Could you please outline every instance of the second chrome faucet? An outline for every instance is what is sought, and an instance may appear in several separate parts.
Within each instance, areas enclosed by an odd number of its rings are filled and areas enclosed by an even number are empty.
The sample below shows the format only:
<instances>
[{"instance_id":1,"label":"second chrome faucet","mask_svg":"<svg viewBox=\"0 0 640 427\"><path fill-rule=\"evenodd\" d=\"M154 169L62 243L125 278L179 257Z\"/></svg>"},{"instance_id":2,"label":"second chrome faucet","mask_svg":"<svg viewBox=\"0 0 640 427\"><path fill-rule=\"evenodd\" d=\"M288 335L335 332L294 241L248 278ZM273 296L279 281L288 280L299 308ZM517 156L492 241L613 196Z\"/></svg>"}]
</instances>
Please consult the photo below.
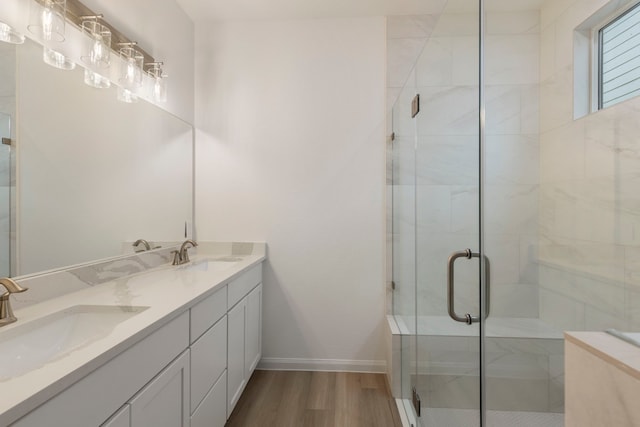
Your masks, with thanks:
<instances>
[{"instance_id":1,"label":"second chrome faucet","mask_svg":"<svg viewBox=\"0 0 640 427\"><path fill-rule=\"evenodd\" d=\"M20 293L28 290L28 288L19 286L14 280L7 278L0 278L0 283L7 291L0 296L0 327L13 323L17 320L15 316L11 307L10 300L10 295L14 293Z\"/></svg>"},{"instance_id":2,"label":"second chrome faucet","mask_svg":"<svg viewBox=\"0 0 640 427\"><path fill-rule=\"evenodd\" d=\"M188 239L183 242L181 246L179 251L174 250L172 253L174 255L172 265L181 265L190 262L188 251L189 247L197 247L198 245L194 240Z\"/></svg>"}]
</instances>

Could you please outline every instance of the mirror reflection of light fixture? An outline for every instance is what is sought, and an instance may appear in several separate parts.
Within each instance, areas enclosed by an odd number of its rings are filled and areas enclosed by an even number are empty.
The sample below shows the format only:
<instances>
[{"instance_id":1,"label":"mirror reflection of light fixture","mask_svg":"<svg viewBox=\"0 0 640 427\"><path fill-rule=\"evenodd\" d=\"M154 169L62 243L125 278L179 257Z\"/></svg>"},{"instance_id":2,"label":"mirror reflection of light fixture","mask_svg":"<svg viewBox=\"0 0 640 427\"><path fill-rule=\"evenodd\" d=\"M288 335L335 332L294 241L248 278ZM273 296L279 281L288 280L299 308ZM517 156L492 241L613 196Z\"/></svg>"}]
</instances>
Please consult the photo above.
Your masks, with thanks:
<instances>
[{"instance_id":1,"label":"mirror reflection of light fixture","mask_svg":"<svg viewBox=\"0 0 640 427\"><path fill-rule=\"evenodd\" d=\"M110 64L111 44L112 35L110 29L106 26L97 21L103 15L95 15L93 16L83 16L81 27L83 33L86 37L82 50L82 54L81 59L86 63L91 66L99 68L108 68Z\"/></svg>"},{"instance_id":2,"label":"mirror reflection of light fixture","mask_svg":"<svg viewBox=\"0 0 640 427\"><path fill-rule=\"evenodd\" d=\"M61 42L65 40L66 6L66 0L31 0L29 14L29 23L27 27L29 31L40 38L45 41L54 41Z\"/></svg>"},{"instance_id":3,"label":"mirror reflection of light fixture","mask_svg":"<svg viewBox=\"0 0 640 427\"><path fill-rule=\"evenodd\" d=\"M67 57L61 53L49 48L45 46L43 49L43 61L47 64L56 68L63 70L72 70L76 68L76 64Z\"/></svg>"},{"instance_id":4,"label":"mirror reflection of light fixture","mask_svg":"<svg viewBox=\"0 0 640 427\"><path fill-rule=\"evenodd\" d=\"M121 47L119 52L121 60L122 67L119 81L122 86L130 91L135 90L142 86L143 80L143 69L144 55L139 51L133 47L136 43L132 42L130 43L122 43L123 47Z\"/></svg>"},{"instance_id":5,"label":"mirror reflection of light fixture","mask_svg":"<svg viewBox=\"0 0 640 427\"><path fill-rule=\"evenodd\" d=\"M137 103L139 98L134 93L127 89L126 88L118 87L117 94L117 99L122 102L129 103Z\"/></svg>"},{"instance_id":6,"label":"mirror reflection of light fixture","mask_svg":"<svg viewBox=\"0 0 640 427\"><path fill-rule=\"evenodd\" d=\"M14 29L6 23L0 21L0 41L13 44L22 44L25 40L25 36L21 34Z\"/></svg>"},{"instance_id":7,"label":"mirror reflection of light fixture","mask_svg":"<svg viewBox=\"0 0 640 427\"><path fill-rule=\"evenodd\" d=\"M167 96L166 79L168 76L164 74L162 68L163 62L154 62L146 64L151 67L147 71L147 73L151 79L152 83L152 98L157 102L167 102Z\"/></svg>"},{"instance_id":8,"label":"mirror reflection of light fixture","mask_svg":"<svg viewBox=\"0 0 640 427\"><path fill-rule=\"evenodd\" d=\"M111 81L103 76L99 74L88 69L85 69L84 74L84 81L87 85L95 88L102 89L109 88L111 85Z\"/></svg>"}]
</instances>

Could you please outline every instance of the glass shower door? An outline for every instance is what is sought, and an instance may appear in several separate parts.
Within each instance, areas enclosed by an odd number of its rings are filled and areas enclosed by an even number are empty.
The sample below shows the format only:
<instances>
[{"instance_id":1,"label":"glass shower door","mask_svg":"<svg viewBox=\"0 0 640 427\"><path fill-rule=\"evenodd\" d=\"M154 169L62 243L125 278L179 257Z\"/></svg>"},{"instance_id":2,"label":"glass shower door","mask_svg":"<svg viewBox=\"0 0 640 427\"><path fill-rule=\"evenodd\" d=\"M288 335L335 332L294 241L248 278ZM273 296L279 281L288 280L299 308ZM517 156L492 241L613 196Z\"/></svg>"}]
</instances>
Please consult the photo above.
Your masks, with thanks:
<instances>
[{"instance_id":1,"label":"glass shower door","mask_svg":"<svg viewBox=\"0 0 640 427\"><path fill-rule=\"evenodd\" d=\"M416 180L415 184L416 234L416 359L415 384L421 407L419 421L423 427L476 427L481 425L481 384L480 291L482 285L480 267L481 239L480 216L480 64L480 0L447 4L439 16L415 68L416 90L420 97L420 110L415 117L416 131Z\"/></svg>"},{"instance_id":2,"label":"glass shower door","mask_svg":"<svg viewBox=\"0 0 640 427\"><path fill-rule=\"evenodd\" d=\"M8 114L0 113L0 210L0 277L6 277L10 276L10 250L11 210L11 148L9 144L11 143L11 116Z\"/></svg>"},{"instance_id":3,"label":"glass shower door","mask_svg":"<svg viewBox=\"0 0 640 427\"><path fill-rule=\"evenodd\" d=\"M391 185L392 227L393 314L401 334L401 397L407 414L415 419L416 415L411 404L412 394L417 376L416 327L416 238L415 203L416 191L415 184L416 178L415 163L416 123L411 117L411 101L416 93L414 72L412 73L394 105L392 117L392 181Z\"/></svg>"}]
</instances>

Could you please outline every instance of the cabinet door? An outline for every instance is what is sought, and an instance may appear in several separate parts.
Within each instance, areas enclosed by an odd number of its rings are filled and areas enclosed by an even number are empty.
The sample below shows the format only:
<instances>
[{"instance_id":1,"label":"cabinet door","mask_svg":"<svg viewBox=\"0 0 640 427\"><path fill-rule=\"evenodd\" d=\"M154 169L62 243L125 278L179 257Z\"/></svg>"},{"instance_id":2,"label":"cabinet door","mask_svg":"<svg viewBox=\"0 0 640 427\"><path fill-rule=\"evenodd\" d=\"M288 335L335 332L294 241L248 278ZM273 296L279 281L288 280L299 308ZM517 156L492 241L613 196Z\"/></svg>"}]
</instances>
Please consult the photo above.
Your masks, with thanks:
<instances>
[{"instance_id":1,"label":"cabinet door","mask_svg":"<svg viewBox=\"0 0 640 427\"><path fill-rule=\"evenodd\" d=\"M189 350L187 350L159 374L130 401L131 407L131 427L189 427L189 392L190 388L189 363Z\"/></svg>"},{"instance_id":2,"label":"cabinet door","mask_svg":"<svg viewBox=\"0 0 640 427\"><path fill-rule=\"evenodd\" d=\"M130 405L126 404L104 423L100 427L131 427L130 412Z\"/></svg>"},{"instance_id":3,"label":"cabinet door","mask_svg":"<svg viewBox=\"0 0 640 427\"><path fill-rule=\"evenodd\" d=\"M229 311L227 316L228 326L228 355L227 360L228 366L227 370L228 384L227 395L228 401L227 416L230 416L244 388L246 382L245 377L245 336L246 314L246 298L243 299Z\"/></svg>"},{"instance_id":4,"label":"cabinet door","mask_svg":"<svg viewBox=\"0 0 640 427\"><path fill-rule=\"evenodd\" d=\"M245 373L247 382L255 369L261 357L262 308L262 283L255 288L251 292L247 297L246 306L246 325L245 329L246 333L245 340L246 351L245 360Z\"/></svg>"}]
</instances>

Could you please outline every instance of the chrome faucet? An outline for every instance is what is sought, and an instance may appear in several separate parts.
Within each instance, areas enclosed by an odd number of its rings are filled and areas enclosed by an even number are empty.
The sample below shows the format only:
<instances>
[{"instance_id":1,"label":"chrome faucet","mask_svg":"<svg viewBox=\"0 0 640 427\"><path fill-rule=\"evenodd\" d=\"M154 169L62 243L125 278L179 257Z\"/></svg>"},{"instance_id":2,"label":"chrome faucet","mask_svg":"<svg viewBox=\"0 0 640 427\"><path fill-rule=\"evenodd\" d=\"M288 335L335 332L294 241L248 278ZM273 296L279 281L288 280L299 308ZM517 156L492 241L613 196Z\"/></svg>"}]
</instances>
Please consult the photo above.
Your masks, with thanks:
<instances>
[{"instance_id":1,"label":"chrome faucet","mask_svg":"<svg viewBox=\"0 0 640 427\"><path fill-rule=\"evenodd\" d=\"M150 245L147 240L142 239L138 239L131 245L134 247L134 251L136 252L140 252L145 250L148 251L151 249ZM144 249L142 250L138 250L137 248L141 243L144 247Z\"/></svg>"},{"instance_id":2,"label":"chrome faucet","mask_svg":"<svg viewBox=\"0 0 640 427\"><path fill-rule=\"evenodd\" d=\"M10 295L14 293L19 293L28 290L28 288L19 286L15 281L9 278L0 278L0 284L4 286L7 292L0 296L0 327L16 322L17 319L14 314L10 302Z\"/></svg>"},{"instance_id":3,"label":"chrome faucet","mask_svg":"<svg viewBox=\"0 0 640 427\"><path fill-rule=\"evenodd\" d=\"M179 265L184 264L190 262L188 251L188 244L191 247L196 247L199 245L193 240L189 239L185 240L181 246L179 251L171 251L174 256L173 260L172 265Z\"/></svg>"}]
</instances>

